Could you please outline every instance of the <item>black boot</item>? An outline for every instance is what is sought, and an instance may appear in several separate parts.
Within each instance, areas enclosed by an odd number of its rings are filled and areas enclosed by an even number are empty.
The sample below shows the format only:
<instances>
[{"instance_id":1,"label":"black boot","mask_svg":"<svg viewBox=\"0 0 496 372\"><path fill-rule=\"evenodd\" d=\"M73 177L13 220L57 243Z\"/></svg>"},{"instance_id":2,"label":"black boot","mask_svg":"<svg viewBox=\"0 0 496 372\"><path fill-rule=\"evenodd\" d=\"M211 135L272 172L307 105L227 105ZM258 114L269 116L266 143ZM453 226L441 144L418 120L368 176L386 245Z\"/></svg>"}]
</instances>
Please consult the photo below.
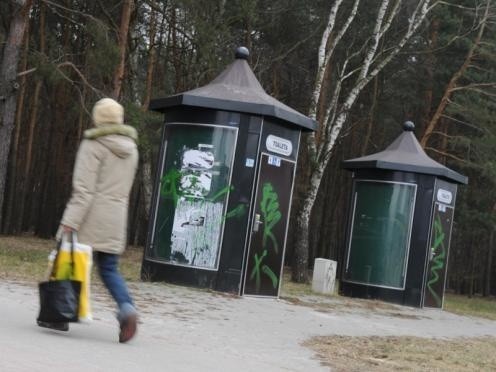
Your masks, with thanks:
<instances>
[{"instance_id":1,"label":"black boot","mask_svg":"<svg viewBox=\"0 0 496 372\"><path fill-rule=\"evenodd\" d=\"M49 322L37 321L38 326L45 328L47 328L59 331L68 331L69 329L69 325L67 322L63 323L55 323Z\"/></svg>"}]
</instances>

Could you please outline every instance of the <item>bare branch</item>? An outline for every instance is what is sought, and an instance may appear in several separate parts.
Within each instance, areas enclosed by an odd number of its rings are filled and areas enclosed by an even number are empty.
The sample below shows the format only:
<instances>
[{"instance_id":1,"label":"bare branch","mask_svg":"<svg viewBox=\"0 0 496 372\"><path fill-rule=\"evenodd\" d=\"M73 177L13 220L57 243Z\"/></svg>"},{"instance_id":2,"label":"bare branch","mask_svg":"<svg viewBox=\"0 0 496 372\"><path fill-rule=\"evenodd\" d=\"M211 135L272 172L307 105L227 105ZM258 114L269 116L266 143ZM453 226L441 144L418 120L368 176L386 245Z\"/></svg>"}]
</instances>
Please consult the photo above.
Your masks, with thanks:
<instances>
[{"instance_id":1,"label":"bare branch","mask_svg":"<svg viewBox=\"0 0 496 372\"><path fill-rule=\"evenodd\" d=\"M469 163L464 159L460 158L454 155L437 149L430 147L426 147L425 150L428 150L433 152L455 160L459 162L465 163Z\"/></svg>"},{"instance_id":2,"label":"bare branch","mask_svg":"<svg viewBox=\"0 0 496 372\"><path fill-rule=\"evenodd\" d=\"M20 77L26 75L27 75L36 71L38 69L36 68L33 68L26 70L18 73L17 76Z\"/></svg>"},{"instance_id":3,"label":"bare branch","mask_svg":"<svg viewBox=\"0 0 496 372\"><path fill-rule=\"evenodd\" d=\"M57 65L58 72L65 77L69 81L74 85L74 81L73 81L64 74L60 69L62 67L69 67L74 70L84 84L85 85L100 96L101 96L105 95L99 90L89 83L86 78L83 74L72 62L67 61Z\"/></svg>"},{"instance_id":4,"label":"bare branch","mask_svg":"<svg viewBox=\"0 0 496 372\"><path fill-rule=\"evenodd\" d=\"M490 1L492 0L487 0L486 5L485 12L480 23L481 25L473 43L467 54L463 63L457 71L452 76L445 90L438 106L433 116L428 124L420 141L420 143L424 148L432 132L438 124L439 119L444 112L448 104L448 101L451 97L452 93L461 77L463 76L466 70L471 63L475 52L478 47L484 33L487 19L489 15Z\"/></svg>"},{"instance_id":5,"label":"bare branch","mask_svg":"<svg viewBox=\"0 0 496 372\"><path fill-rule=\"evenodd\" d=\"M477 126L471 123L446 115L442 115L442 117L455 122L479 131L483 132L483 130Z\"/></svg>"},{"instance_id":6,"label":"bare branch","mask_svg":"<svg viewBox=\"0 0 496 372\"><path fill-rule=\"evenodd\" d=\"M277 62L284 59L294 51L302 44L306 42L313 37L316 31L315 29L313 32L303 39L302 39L297 42L290 48L285 50L284 53L276 57L271 60L272 63ZM263 69L259 70L258 73L262 73L265 72L271 68L271 66L269 65Z\"/></svg>"},{"instance_id":7,"label":"bare branch","mask_svg":"<svg viewBox=\"0 0 496 372\"><path fill-rule=\"evenodd\" d=\"M66 12L77 14L90 19L96 22L104 25L104 23L100 20L87 13L76 10L72 8L68 8L61 5L53 2L49 0L39 0L42 2L50 6L51 6L68 11ZM73 20L70 21L74 22ZM57 14L61 15L58 13L57 13Z\"/></svg>"},{"instance_id":8,"label":"bare branch","mask_svg":"<svg viewBox=\"0 0 496 372\"><path fill-rule=\"evenodd\" d=\"M98 4L100 8L104 14L107 19L110 23L115 31L116 33L118 29L118 28L117 24L116 24L111 16L106 9L101 0L98 0Z\"/></svg>"},{"instance_id":9,"label":"bare branch","mask_svg":"<svg viewBox=\"0 0 496 372\"><path fill-rule=\"evenodd\" d=\"M83 94L79 88L72 79L69 78L65 73L58 69L58 73L67 81L78 91L80 99L81 105L81 106L86 113L91 117L91 115L85 104L85 100ZM82 76L82 75L79 71L72 63L68 63L67 65L71 65L73 66L75 70L79 72L80 76ZM90 88L97 92L99 92L95 89L91 85L87 84ZM86 79L83 80L86 81Z\"/></svg>"},{"instance_id":10,"label":"bare branch","mask_svg":"<svg viewBox=\"0 0 496 372\"><path fill-rule=\"evenodd\" d=\"M450 88L451 93L452 92L460 90L471 89L475 88L488 87L496 88L496 82L491 82L489 83L475 83L463 86L461 86Z\"/></svg>"},{"instance_id":11,"label":"bare branch","mask_svg":"<svg viewBox=\"0 0 496 372\"><path fill-rule=\"evenodd\" d=\"M464 10L469 10L473 11L477 9L475 8L462 6L462 5L450 3L451 2L441 1L437 1L437 4L444 5L457 8Z\"/></svg>"}]
</instances>

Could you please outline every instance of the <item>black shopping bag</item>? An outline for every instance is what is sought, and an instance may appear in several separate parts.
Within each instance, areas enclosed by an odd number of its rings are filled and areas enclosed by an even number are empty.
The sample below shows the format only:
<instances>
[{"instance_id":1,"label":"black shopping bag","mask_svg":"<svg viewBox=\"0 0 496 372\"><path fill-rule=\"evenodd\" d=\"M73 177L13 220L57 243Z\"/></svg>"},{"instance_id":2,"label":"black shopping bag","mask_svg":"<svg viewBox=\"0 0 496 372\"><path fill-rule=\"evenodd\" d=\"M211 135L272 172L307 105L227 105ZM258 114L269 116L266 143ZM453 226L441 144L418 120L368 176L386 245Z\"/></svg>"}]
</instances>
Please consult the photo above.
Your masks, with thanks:
<instances>
[{"instance_id":1,"label":"black shopping bag","mask_svg":"<svg viewBox=\"0 0 496 372\"><path fill-rule=\"evenodd\" d=\"M81 287L81 281L77 281L72 279L74 275L74 245L75 239L73 234L71 234L71 256L70 269L68 273L68 277L63 279L55 279L57 257L55 260L48 281L39 283L40 311L37 320L39 322L57 323L78 322L79 306ZM57 243L57 256L60 252L61 242Z\"/></svg>"},{"instance_id":2,"label":"black shopping bag","mask_svg":"<svg viewBox=\"0 0 496 372\"><path fill-rule=\"evenodd\" d=\"M52 323L67 322L78 322L79 302L81 287L81 282L73 280L50 280L48 281L39 283L40 309L39 315L37 319L40 322L48 322Z\"/></svg>"}]
</instances>

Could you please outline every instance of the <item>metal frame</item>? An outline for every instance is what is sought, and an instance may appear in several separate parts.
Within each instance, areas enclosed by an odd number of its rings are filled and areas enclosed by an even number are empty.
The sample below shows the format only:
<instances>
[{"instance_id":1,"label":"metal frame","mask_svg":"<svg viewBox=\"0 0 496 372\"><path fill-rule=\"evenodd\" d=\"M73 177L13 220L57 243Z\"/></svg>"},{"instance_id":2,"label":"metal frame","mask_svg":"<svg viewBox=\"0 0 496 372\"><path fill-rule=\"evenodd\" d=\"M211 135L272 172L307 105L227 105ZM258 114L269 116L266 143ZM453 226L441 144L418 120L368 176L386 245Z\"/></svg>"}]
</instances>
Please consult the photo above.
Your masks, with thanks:
<instances>
[{"instance_id":1,"label":"metal frame","mask_svg":"<svg viewBox=\"0 0 496 372\"><path fill-rule=\"evenodd\" d=\"M153 249L154 245L154 237L156 221L157 216L160 185L163 172L163 165L165 157L165 149L167 146L167 142L165 138L165 126L162 127L160 150L158 162L157 167L157 173L158 177L155 179L153 192L152 197L152 201L150 215L150 220L151 224L148 230L147 241L147 245L144 250L144 254L143 259L146 259L149 251Z\"/></svg>"},{"instance_id":2,"label":"metal frame","mask_svg":"<svg viewBox=\"0 0 496 372\"><path fill-rule=\"evenodd\" d=\"M247 230L245 235L245 239L243 255L241 270L242 270L242 278L240 282L238 293L239 296L243 295L244 291L245 284L246 268L247 270L246 264L247 258L249 254L249 250L250 246L253 222L252 214L255 207L257 189L256 186L258 183L258 178L260 171L260 160L261 158L260 153L262 135L264 127L265 121L262 116L260 129L257 150L256 155L255 171L258 176L253 178L253 179L249 211L248 213Z\"/></svg>"},{"instance_id":3,"label":"metal frame","mask_svg":"<svg viewBox=\"0 0 496 372\"><path fill-rule=\"evenodd\" d=\"M434 205L436 196L434 191L436 190L437 184L438 179L436 178L434 182L432 195L430 212L429 217L429 229L426 242L425 249L426 255L424 263L424 268L423 272L421 292L420 305L423 309L425 300L425 294L427 278L428 277L427 272L430 260L429 258L430 254L430 246L432 230L432 222L434 214Z\"/></svg>"},{"instance_id":4,"label":"metal frame","mask_svg":"<svg viewBox=\"0 0 496 372\"><path fill-rule=\"evenodd\" d=\"M413 225L413 220L415 212L417 191L417 184L413 183L405 182L383 180L361 179L354 179L353 184L353 203L352 218L349 235L350 233L347 249L347 258L346 260L345 275L348 270L351 250L352 235L353 231L356 208L357 193L356 192L356 183L359 182L384 183L389 184L396 184L412 186L414 187L414 195L408 230L408 238L406 248L406 254L403 269L404 267L403 276L403 283L401 287L397 287L350 280L343 278L343 282L353 283L358 284L382 288L397 290L404 290L406 287L406 281L408 269L409 256L411 241L411 237Z\"/></svg>"},{"instance_id":5,"label":"metal frame","mask_svg":"<svg viewBox=\"0 0 496 372\"><path fill-rule=\"evenodd\" d=\"M176 266L207 271L218 271L221 251L224 237L225 221L222 221L222 225L221 229L215 268L210 268L198 266L175 263L169 260L154 257L150 257L149 252L144 256L147 261L159 263L166 265ZM235 136L233 156L231 160L228 185L230 185L232 180L233 167L235 158L235 152L237 145L239 130L240 128L226 125L212 124L208 124L185 122L169 122L164 125L164 131L163 138L165 139L165 132L168 126L186 126L186 125L202 127L210 127L228 129L235 131ZM162 154L160 163L161 169L159 169L159 179L155 197L156 199L154 217L152 227L151 242L150 246L155 247L155 233L157 221L158 207L160 196L160 188L164 167L166 157L168 140L165 140ZM227 192L226 199L228 201L230 196L230 191ZM228 202L226 202L223 213L225 214Z\"/></svg>"},{"instance_id":6,"label":"metal frame","mask_svg":"<svg viewBox=\"0 0 496 372\"><path fill-rule=\"evenodd\" d=\"M448 281L447 273L449 261L449 256L451 245L452 231L454 223L455 209L455 203L452 207L450 206L446 206L446 208L452 208L453 210L452 218L449 235L449 244L447 248L448 251L446 257L446 261L444 277L445 279L443 289L443 295L442 300L441 309L444 309L444 303L445 297L444 295L446 291L446 285ZM455 196L455 200L456 202L456 198Z\"/></svg>"},{"instance_id":7,"label":"metal frame","mask_svg":"<svg viewBox=\"0 0 496 372\"><path fill-rule=\"evenodd\" d=\"M243 276L243 286L242 295L252 297L275 298L279 298L280 284L280 280L278 289L276 296L256 295L247 295L244 293L246 284L247 268L246 262L250 252L252 243L252 227L254 219L254 212L256 209L256 202L258 195L258 190L259 182L261 171L261 160L263 155L272 156L278 156L282 161L286 161L294 164L293 177L296 169L296 161L294 160L287 159L278 155L273 155L269 153L264 151L260 151L257 157L257 165L258 165L256 181L254 190L255 190L254 198L252 203L253 207L251 211L251 222L249 228L249 234L250 238L248 244L246 258L243 262L244 275ZM291 188L291 192L289 202L290 202L288 210L287 223L285 232L284 245L282 252L282 261L281 271L284 266L284 257L286 245L288 226L289 219L290 215L290 209L292 198L292 193L294 185L294 179L293 184ZM280 279L282 278L280 273ZM263 132L261 130L261 135ZM259 136L262 138L262 135Z\"/></svg>"},{"instance_id":8,"label":"metal frame","mask_svg":"<svg viewBox=\"0 0 496 372\"><path fill-rule=\"evenodd\" d=\"M296 180L296 173L298 162L298 156L301 137L301 130L298 136L298 145L296 149L296 159L294 162L293 178L292 183L288 210L288 214L286 223L286 227L282 257L283 261L281 267L280 277L277 295L278 298L281 289L281 285L284 272L284 263L286 248L289 226L293 196L295 182Z\"/></svg>"}]
</instances>

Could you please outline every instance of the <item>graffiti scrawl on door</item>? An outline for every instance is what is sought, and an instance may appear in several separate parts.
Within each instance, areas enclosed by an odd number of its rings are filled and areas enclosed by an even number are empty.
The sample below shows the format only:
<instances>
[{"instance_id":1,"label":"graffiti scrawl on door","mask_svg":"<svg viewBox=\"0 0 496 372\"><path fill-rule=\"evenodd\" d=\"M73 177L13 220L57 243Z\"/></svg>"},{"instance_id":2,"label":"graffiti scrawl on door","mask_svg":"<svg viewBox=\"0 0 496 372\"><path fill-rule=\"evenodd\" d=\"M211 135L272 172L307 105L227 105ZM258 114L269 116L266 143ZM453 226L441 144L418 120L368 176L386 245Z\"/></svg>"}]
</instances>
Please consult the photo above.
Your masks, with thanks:
<instances>
[{"instance_id":1,"label":"graffiti scrawl on door","mask_svg":"<svg viewBox=\"0 0 496 372\"><path fill-rule=\"evenodd\" d=\"M426 284L426 289L424 302L424 306L441 308L443 304L443 300L446 275L446 269L450 236L450 232L453 216L453 208L439 203L435 203L432 230L430 244L430 260L428 270L428 276Z\"/></svg>"},{"instance_id":2,"label":"graffiti scrawl on door","mask_svg":"<svg viewBox=\"0 0 496 372\"><path fill-rule=\"evenodd\" d=\"M245 280L244 294L271 296L278 296L286 233L287 221L289 210L294 163L278 157L263 154L261 158L260 172L257 189L257 195L255 205L255 225L250 244Z\"/></svg>"}]
</instances>

